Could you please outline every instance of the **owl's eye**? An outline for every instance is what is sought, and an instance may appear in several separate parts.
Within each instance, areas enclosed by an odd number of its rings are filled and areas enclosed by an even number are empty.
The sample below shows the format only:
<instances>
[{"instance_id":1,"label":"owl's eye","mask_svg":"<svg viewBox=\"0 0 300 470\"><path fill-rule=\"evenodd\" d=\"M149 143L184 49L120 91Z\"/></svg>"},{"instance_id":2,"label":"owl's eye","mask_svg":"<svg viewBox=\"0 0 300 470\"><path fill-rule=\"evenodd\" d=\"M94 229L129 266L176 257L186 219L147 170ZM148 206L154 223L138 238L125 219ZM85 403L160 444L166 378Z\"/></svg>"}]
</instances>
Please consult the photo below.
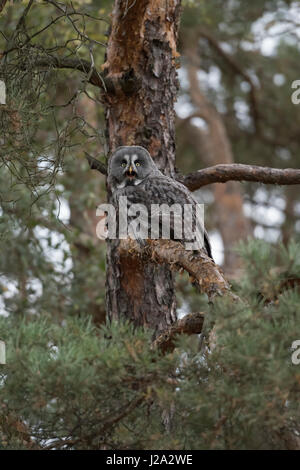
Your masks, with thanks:
<instances>
[{"instance_id":1,"label":"owl's eye","mask_svg":"<svg viewBox=\"0 0 300 470\"><path fill-rule=\"evenodd\" d=\"M126 167L126 163L127 164L124 160L121 164L121 165L123 168Z\"/></svg>"},{"instance_id":2,"label":"owl's eye","mask_svg":"<svg viewBox=\"0 0 300 470\"><path fill-rule=\"evenodd\" d=\"M136 162L135 165L137 167L141 166L140 162Z\"/></svg>"}]
</instances>

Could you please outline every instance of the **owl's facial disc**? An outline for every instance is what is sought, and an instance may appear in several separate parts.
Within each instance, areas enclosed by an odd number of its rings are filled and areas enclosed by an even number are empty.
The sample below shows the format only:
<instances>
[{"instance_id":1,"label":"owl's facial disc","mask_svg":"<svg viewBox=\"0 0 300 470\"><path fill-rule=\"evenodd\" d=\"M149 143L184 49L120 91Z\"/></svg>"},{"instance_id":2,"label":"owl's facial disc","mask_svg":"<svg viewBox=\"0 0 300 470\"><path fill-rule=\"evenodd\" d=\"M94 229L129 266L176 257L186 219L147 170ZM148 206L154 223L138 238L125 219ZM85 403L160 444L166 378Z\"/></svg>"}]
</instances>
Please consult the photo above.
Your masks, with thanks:
<instances>
[{"instance_id":1,"label":"owl's facial disc","mask_svg":"<svg viewBox=\"0 0 300 470\"><path fill-rule=\"evenodd\" d=\"M136 186L143 182L153 171L158 171L147 150L142 147L136 146L124 146L118 148L113 155L110 163L109 176L114 182L117 188L123 188L127 186Z\"/></svg>"},{"instance_id":2,"label":"owl's facial disc","mask_svg":"<svg viewBox=\"0 0 300 470\"><path fill-rule=\"evenodd\" d=\"M138 155L134 154L132 155L125 155L124 158L124 162L121 164L124 166L124 170L123 174L125 179L125 184L121 187L132 185L137 185L143 180L139 178L139 172L138 168L141 166Z\"/></svg>"}]
</instances>

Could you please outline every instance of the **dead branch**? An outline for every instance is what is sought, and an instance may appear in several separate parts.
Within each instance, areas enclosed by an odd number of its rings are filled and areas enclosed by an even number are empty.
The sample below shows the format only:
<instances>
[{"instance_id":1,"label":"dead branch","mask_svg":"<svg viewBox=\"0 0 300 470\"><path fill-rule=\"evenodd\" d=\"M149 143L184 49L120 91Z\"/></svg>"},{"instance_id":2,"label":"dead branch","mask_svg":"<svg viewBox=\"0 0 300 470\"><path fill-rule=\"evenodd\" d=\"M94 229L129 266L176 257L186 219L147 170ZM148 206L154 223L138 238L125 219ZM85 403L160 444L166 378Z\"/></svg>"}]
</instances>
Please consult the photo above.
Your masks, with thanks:
<instances>
[{"instance_id":1,"label":"dead branch","mask_svg":"<svg viewBox=\"0 0 300 470\"><path fill-rule=\"evenodd\" d=\"M47 55L46 57L42 57L36 60L35 65L39 67L51 67L61 69L74 69L89 75L88 82L97 87L105 89L110 86L109 81L106 81L99 71L94 67L92 63L86 60L75 58L62 58L57 56L51 55Z\"/></svg>"},{"instance_id":2,"label":"dead branch","mask_svg":"<svg viewBox=\"0 0 300 470\"><path fill-rule=\"evenodd\" d=\"M128 70L116 77L108 77L98 71L92 62L79 58L72 58L60 57L48 54L47 56L39 58L35 60L35 66L40 67L63 69L70 69L77 70L85 74L87 82L106 92L110 92L112 94L116 94L121 93L126 95L130 95L137 91L141 85L139 79L134 74L132 70Z\"/></svg>"},{"instance_id":3,"label":"dead branch","mask_svg":"<svg viewBox=\"0 0 300 470\"><path fill-rule=\"evenodd\" d=\"M206 185L216 183L224 183L228 181L245 181L258 182L266 184L272 184L285 185L300 184L300 169L281 169L241 164L219 164L178 178L180 182L181 182L192 191L194 191Z\"/></svg>"},{"instance_id":4,"label":"dead branch","mask_svg":"<svg viewBox=\"0 0 300 470\"><path fill-rule=\"evenodd\" d=\"M96 159L86 152L84 152L85 154L85 156L89 164L90 168L98 171L104 175L107 175L107 168L105 164L104 164L100 161Z\"/></svg>"},{"instance_id":5,"label":"dead branch","mask_svg":"<svg viewBox=\"0 0 300 470\"><path fill-rule=\"evenodd\" d=\"M154 240L148 239L145 247L142 247L136 240L130 239L120 240L119 251L121 255L126 256L126 255L135 256L159 264L168 264L171 270L176 270L180 272L184 270L189 273L191 280L199 289L201 293L206 293L211 302L217 295L229 295L235 300L238 298L231 292L229 284L225 279L219 268L210 257L206 254L204 250L197 252L186 250L183 245L179 242L164 239Z\"/></svg>"},{"instance_id":6,"label":"dead branch","mask_svg":"<svg viewBox=\"0 0 300 470\"><path fill-rule=\"evenodd\" d=\"M192 335L193 334L200 334L203 326L205 314L200 312L189 314L179 320L168 329L162 332L155 340L152 344L152 348L158 348L162 353L171 352L175 347L175 339L177 335L182 334Z\"/></svg>"},{"instance_id":7,"label":"dead branch","mask_svg":"<svg viewBox=\"0 0 300 470\"><path fill-rule=\"evenodd\" d=\"M137 257L141 260L159 264L167 264L171 270L176 270L180 272L184 270L188 272L193 283L202 293L206 293L211 303L216 296L221 296L226 295L233 301L241 301L241 299L231 291L230 286L224 277L220 269L208 255L202 250L197 252L186 250L182 243L171 240L163 240L165 239L154 240L148 239L145 247L143 247L135 240L129 238L121 240L118 248L121 256ZM196 334L202 331L204 320L204 315L200 313L188 315L163 331L153 342L152 347L157 347L163 352L168 352L174 350L174 340L176 335L181 333L192 334ZM217 341L215 331L213 328L208 340L211 350L215 347Z\"/></svg>"}]
</instances>

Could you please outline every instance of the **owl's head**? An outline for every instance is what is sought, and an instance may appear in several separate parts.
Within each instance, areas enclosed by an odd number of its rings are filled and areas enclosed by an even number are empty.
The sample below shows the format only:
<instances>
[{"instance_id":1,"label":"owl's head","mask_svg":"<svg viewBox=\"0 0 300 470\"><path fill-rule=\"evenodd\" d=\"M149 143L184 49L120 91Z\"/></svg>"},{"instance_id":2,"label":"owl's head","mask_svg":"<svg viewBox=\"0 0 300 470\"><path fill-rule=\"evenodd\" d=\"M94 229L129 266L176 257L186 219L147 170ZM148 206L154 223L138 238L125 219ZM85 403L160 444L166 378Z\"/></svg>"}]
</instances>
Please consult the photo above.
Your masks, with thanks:
<instances>
[{"instance_id":1,"label":"owl's head","mask_svg":"<svg viewBox=\"0 0 300 470\"><path fill-rule=\"evenodd\" d=\"M147 150L140 146L123 146L116 149L110 160L108 176L113 188L123 188L126 186L133 185L135 186L139 184L152 173L156 173L159 171Z\"/></svg>"}]
</instances>

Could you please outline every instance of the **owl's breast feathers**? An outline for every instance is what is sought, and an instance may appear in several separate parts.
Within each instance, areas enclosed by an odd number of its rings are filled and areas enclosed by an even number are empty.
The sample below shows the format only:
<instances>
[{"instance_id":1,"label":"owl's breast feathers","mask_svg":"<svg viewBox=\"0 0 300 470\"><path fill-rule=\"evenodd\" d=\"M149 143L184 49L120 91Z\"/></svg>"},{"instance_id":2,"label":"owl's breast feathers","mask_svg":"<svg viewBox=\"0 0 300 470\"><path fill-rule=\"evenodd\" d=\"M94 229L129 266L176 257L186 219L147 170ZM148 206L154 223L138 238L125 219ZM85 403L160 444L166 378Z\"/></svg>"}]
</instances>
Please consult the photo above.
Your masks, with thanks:
<instances>
[{"instance_id":1,"label":"owl's breast feathers","mask_svg":"<svg viewBox=\"0 0 300 470\"><path fill-rule=\"evenodd\" d=\"M126 196L129 206L132 204L143 204L147 209L149 214L151 214L151 204L166 204L171 207L174 204L178 204L183 207L185 205L190 205L195 215L195 206L199 204L190 191L182 184L162 174L160 175L149 175L146 179L136 186L127 186L121 189L116 190L113 195L113 200L115 207L118 203L118 201L121 196ZM209 239L206 230L204 230L204 247L209 257L213 259ZM172 235L170 239L174 239Z\"/></svg>"}]
</instances>

